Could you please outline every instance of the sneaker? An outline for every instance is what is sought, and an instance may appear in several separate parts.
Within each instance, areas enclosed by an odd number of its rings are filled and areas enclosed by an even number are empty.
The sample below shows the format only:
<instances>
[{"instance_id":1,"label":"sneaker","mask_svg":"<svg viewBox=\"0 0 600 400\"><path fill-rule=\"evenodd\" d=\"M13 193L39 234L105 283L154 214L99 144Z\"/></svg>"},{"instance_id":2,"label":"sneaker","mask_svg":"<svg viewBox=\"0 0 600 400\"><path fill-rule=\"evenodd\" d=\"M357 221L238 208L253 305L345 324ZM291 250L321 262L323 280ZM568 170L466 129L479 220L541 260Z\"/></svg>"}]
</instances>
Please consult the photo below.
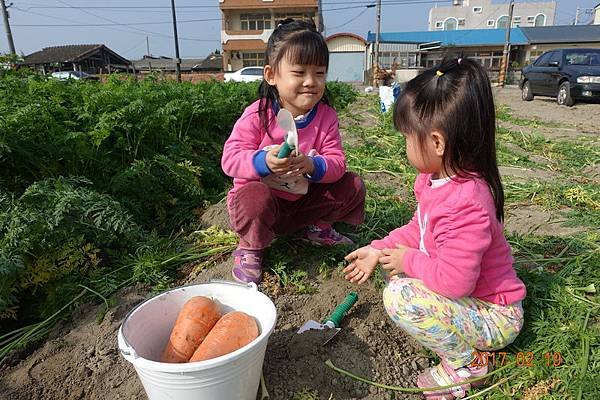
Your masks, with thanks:
<instances>
[{"instance_id":1,"label":"sneaker","mask_svg":"<svg viewBox=\"0 0 600 400\"><path fill-rule=\"evenodd\" d=\"M318 245L324 246L347 245L353 245L354 243L351 239L339 233L330 226L326 228L321 228L315 225L311 225L307 227L305 234L305 238L312 243Z\"/></svg>"},{"instance_id":2,"label":"sneaker","mask_svg":"<svg viewBox=\"0 0 600 400\"><path fill-rule=\"evenodd\" d=\"M251 250L241 249L237 248L233 253L234 259L234 265L232 269L232 274L234 279L239 282L246 283L253 282L258 285L262 279L262 251L258 250Z\"/></svg>"},{"instance_id":3,"label":"sneaker","mask_svg":"<svg viewBox=\"0 0 600 400\"><path fill-rule=\"evenodd\" d=\"M417 386L420 388L433 388L455 384L455 386L437 390L422 392L427 400L450 400L463 398L467 395L467 391L472 387L478 387L485 384L484 378L488 372L488 366L476 367L463 367L456 369L452 368L444 359L438 365L427 369L417 376ZM481 380L470 383L463 383L468 380L471 380L481 378Z\"/></svg>"}]
</instances>

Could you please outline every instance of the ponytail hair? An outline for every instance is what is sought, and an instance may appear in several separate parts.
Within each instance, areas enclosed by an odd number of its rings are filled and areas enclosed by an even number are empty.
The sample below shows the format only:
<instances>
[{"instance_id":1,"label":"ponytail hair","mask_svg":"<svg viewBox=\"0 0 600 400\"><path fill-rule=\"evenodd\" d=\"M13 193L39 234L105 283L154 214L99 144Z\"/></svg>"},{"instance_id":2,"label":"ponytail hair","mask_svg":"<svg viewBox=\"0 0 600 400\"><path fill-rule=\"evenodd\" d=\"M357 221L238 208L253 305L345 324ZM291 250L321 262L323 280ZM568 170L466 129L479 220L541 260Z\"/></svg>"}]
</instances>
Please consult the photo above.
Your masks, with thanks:
<instances>
[{"instance_id":1,"label":"ponytail hair","mask_svg":"<svg viewBox=\"0 0 600 400\"><path fill-rule=\"evenodd\" d=\"M504 194L497 163L495 140L496 129L495 108L490 82L485 70L477 61L460 57L445 60L438 66L428 70L408 82L394 109L394 124L396 129L407 135L417 135L419 142L423 144L427 136L435 130L445 136L445 149L442 161L442 166L445 172L452 171L456 173L458 179L479 176L486 181L493 195L498 221L504 221Z\"/></svg>"}]
</instances>

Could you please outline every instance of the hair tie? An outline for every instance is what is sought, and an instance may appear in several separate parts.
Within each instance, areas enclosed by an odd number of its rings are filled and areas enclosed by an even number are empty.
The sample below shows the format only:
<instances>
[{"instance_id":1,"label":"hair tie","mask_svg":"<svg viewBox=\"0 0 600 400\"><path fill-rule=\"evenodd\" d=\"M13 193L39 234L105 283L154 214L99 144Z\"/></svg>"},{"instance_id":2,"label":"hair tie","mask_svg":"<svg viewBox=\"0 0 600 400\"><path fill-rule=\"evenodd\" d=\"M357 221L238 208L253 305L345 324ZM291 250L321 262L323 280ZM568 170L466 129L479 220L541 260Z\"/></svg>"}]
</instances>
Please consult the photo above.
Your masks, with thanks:
<instances>
[{"instance_id":1,"label":"hair tie","mask_svg":"<svg viewBox=\"0 0 600 400\"><path fill-rule=\"evenodd\" d=\"M440 77L444 75L444 72L443 72L439 70L437 70L436 73L437 76Z\"/></svg>"}]
</instances>

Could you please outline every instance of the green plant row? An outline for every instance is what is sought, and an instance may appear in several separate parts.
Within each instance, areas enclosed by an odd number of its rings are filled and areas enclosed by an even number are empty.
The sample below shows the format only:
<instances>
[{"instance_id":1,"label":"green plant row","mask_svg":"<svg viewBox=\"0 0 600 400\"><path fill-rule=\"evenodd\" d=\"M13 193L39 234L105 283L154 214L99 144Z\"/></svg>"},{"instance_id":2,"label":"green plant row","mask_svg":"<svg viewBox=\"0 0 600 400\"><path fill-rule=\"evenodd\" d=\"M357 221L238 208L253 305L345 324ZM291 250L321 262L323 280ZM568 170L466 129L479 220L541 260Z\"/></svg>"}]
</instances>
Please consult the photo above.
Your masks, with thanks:
<instances>
[{"instance_id":1,"label":"green plant row","mask_svg":"<svg viewBox=\"0 0 600 400\"><path fill-rule=\"evenodd\" d=\"M257 98L257 84L206 82L196 84L161 81L154 77L139 81L114 77L105 83L50 80L27 72L3 72L0 76L0 316L1 334L49 317L81 293L81 284L106 297L124 283L145 282L159 288L168 286L178 266L194 260L196 256L183 257L190 245L189 233L196 229L197 209L222 198L231 183L220 171L220 158L223 144L236 120L247 106ZM357 96L351 86L333 83L327 86L334 106L343 108ZM194 255L205 257L204 251Z\"/></svg>"}]
</instances>

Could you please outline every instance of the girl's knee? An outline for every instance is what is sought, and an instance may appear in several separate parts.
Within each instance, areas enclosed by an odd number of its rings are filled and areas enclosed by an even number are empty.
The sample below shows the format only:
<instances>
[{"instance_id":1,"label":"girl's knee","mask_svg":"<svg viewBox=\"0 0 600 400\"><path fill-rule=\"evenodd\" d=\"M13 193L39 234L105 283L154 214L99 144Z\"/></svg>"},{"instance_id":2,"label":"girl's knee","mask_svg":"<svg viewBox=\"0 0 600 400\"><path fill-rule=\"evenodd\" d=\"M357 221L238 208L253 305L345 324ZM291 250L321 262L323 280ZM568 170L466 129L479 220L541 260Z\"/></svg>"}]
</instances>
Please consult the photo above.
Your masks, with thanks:
<instances>
[{"instance_id":1,"label":"girl's knee","mask_svg":"<svg viewBox=\"0 0 600 400\"><path fill-rule=\"evenodd\" d=\"M346 172L342 178L345 187L350 188L354 190L358 197L365 197L366 193L366 187L362 178L358 175L352 172Z\"/></svg>"},{"instance_id":2,"label":"girl's knee","mask_svg":"<svg viewBox=\"0 0 600 400\"><path fill-rule=\"evenodd\" d=\"M431 317L431 307L427 302L427 298L422 296L416 288L420 285L420 281L408 278L398 278L390 281L383 292L383 300L385 309L388 314L397 324L404 325L413 325L420 324Z\"/></svg>"},{"instance_id":3,"label":"girl's knee","mask_svg":"<svg viewBox=\"0 0 600 400\"><path fill-rule=\"evenodd\" d=\"M237 191L235 198L229 206L233 207L243 213L246 218L252 219L261 217L265 211L272 212L275 206L272 192L268 186L261 182L249 182Z\"/></svg>"}]
</instances>

